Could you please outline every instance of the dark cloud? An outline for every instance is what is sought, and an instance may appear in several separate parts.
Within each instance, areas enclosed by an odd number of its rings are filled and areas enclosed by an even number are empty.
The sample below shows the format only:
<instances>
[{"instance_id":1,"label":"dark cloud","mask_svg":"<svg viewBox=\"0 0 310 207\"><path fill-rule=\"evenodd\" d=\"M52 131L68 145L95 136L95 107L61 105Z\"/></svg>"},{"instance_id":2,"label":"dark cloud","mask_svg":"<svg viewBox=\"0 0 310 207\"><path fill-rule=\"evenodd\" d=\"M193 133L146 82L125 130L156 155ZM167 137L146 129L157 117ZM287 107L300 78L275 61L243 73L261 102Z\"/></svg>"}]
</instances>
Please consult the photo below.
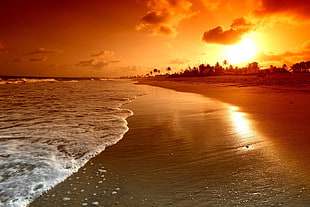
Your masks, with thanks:
<instances>
[{"instance_id":1,"label":"dark cloud","mask_svg":"<svg viewBox=\"0 0 310 207\"><path fill-rule=\"evenodd\" d=\"M310 4L309 0L280 0L282 1L276 0L261 0L261 5L259 9L255 11L255 14L260 15L269 15L281 13L291 14L297 16L299 16L305 18L310 18Z\"/></svg>"},{"instance_id":2,"label":"dark cloud","mask_svg":"<svg viewBox=\"0 0 310 207\"><path fill-rule=\"evenodd\" d=\"M35 62L43 62L47 60L47 57L45 56L46 57L34 58L29 59L30 61Z\"/></svg>"},{"instance_id":3,"label":"dark cloud","mask_svg":"<svg viewBox=\"0 0 310 207\"><path fill-rule=\"evenodd\" d=\"M61 53L64 51L56 49L55 49L39 48L35 50L27 54L29 54L29 55L44 54L54 54Z\"/></svg>"},{"instance_id":4,"label":"dark cloud","mask_svg":"<svg viewBox=\"0 0 310 207\"><path fill-rule=\"evenodd\" d=\"M226 45L231 45L236 43L241 40L242 36L244 33L245 32L231 29L225 31L223 27L221 26L217 26L216 28L206 31L203 35L203 40L208 43L214 43Z\"/></svg>"},{"instance_id":5,"label":"dark cloud","mask_svg":"<svg viewBox=\"0 0 310 207\"><path fill-rule=\"evenodd\" d=\"M146 15L140 18L140 20L136 27L137 30L147 29L149 31L153 34L156 35L172 36L176 34L176 28L181 21L194 15L198 13L192 11L192 3L188 0L148 0L146 2L149 10Z\"/></svg>"},{"instance_id":6,"label":"dark cloud","mask_svg":"<svg viewBox=\"0 0 310 207\"><path fill-rule=\"evenodd\" d=\"M207 43L212 43L226 45L232 45L237 43L241 40L243 35L251 31L253 26L252 24L247 22L244 18L239 18L234 20L233 21L233 22L228 30L225 30L222 26L218 26L205 32L203 35L202 40L206 42Z\"/></svg>"},{"instance_id":7,"label":"dark cloud","mask_svg":"<svg viewBox=\"0 0 310 207\"><path fill-rule=\"evenodd\" d=\"M162 25L158 28L160 29L158 30L160 34L162 34L166 36L169 36L171 34L175 34L176 32L175 28L171 27L167 25Z\"/></svg>"},{"instance_id":8,"label":"dark cloud","mask_svg":"<svg viewBox=\"0 0 310 207\"><path fill-rule=\"evenodd\" d=\"M235 19L234 18L232 25L231 23L231 28L236 29L248 29L252 27L253 26L252 23L247 22L247 20L243 17Z\"/></svg>"},{"instance_id":9,"label":"dark cloud","mask_svg":"<svg viewBox=\"0 0 310 207\"><path fill-rule=\"evenodd\" d=\"M169 13L165 11L161 12L152 11L146 14L146 15L142 17L140 21L147 24L160 24L164 23L168 21L170 17L170 15Z\"/></svg>"}]
</instances>

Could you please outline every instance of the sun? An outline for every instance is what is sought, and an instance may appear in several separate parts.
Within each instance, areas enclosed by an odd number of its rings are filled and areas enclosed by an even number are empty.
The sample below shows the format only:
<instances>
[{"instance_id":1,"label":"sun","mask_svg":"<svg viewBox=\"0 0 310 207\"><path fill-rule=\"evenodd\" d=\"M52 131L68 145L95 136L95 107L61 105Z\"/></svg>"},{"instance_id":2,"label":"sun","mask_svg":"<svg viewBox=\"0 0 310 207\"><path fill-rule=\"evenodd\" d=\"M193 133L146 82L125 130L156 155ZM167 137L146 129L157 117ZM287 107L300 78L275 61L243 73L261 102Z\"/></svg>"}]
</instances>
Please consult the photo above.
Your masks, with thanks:
<instances>
[{"instance_id":1,"label":"sun","mask_svg":"<svg viewBox=\"0 0 310 207\"><path fill-rule=\"evenodd\" d=\"M239 64L244 62L248 62L250 61L256 56L257 52L257 48L252 38L248 36L245 36L240 43L230 46L226 46L225 51L226 49L224 57L230 64Z\"/></svg>"}]
</instances>

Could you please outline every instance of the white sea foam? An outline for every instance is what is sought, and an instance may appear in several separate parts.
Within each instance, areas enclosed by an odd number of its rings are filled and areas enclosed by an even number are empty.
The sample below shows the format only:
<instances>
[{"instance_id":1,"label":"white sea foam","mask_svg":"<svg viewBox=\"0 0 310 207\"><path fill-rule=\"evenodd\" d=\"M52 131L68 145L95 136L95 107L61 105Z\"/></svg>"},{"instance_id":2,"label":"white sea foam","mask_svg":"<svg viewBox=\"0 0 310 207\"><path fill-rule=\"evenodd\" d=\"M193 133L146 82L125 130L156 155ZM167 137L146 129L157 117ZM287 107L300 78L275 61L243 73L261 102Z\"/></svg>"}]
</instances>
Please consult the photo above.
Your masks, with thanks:
<instances>
[{"instance_id":1,"label":"white sea foam","mask_svg":"<svg viewBox=\"0 0 310 207\"><path fill-rule=\"evenodd\" d=\"M5 78L7 79L0 78L0 85L3 84L17 84L28 83L45 82L56 82L57 80L53 78Z\"/></svg>"},{"instance_id":2,"label":"white sea foam","mask_svg":"<svg viewBox=\"0 0 310 207\"><path fill-rule=\"evenodd\" d=\"M123 81L103 81L55 82L50 81L30 81L25 84L11 84L1 85L0 96L0 206L24 206L44 192L62 181L80 168L91 158L101 152L107 147L117 143L128 130L126 118L133 114L130 110L120 109L121 105L127 103L136 96L144 93L135 89L133 84Z\"/></svg>"}]
</instances>

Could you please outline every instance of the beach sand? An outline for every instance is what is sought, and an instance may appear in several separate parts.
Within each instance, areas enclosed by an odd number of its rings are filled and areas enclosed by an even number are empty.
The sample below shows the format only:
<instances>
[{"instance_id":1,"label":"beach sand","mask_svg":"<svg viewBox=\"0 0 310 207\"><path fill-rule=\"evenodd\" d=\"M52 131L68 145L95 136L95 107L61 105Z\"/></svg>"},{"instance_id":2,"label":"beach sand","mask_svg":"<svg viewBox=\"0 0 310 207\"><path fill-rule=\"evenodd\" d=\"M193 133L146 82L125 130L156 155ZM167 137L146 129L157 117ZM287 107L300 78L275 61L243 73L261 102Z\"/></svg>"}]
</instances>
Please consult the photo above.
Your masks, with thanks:
<instances>
[{"instance_id":1,"label":"beach sand","mask_svg":"<svg viewBox=\"0 0 310 207\"><path fill-rule=\"evenodd\" d=\"M122 140L91 160L76 173L33 202L29 206L280 206L310 206L310 170L308 164L310 159L309 118L310 112L309 105L310 99L308 78L302 77L265 77L256 81L257 77L223 77L180 79L149 79L139 80L140 84L159 86L169 89L140 85L149 93L122 107L132 109L135 114L128 119L129 130ZM299 83L296 79L302 79Z\"/></svg>"},{"instance_id":2,"label":"beach sand","mask_svg":"<svg viewBox=\"0 0 310 207\"><path fill-rule=\"evenodd\" d=\"M257 129L275 143L280 144L282 141L287 148L287 142L291 143L291 150L282 153L291 153L295 154L294 160L304 162L302 167L310 169L308 165L310 157L310 135L310 74L271 74L270 76L264 77L258 77L254 75L232 76L220 76L200 78L189 78L169 79L145 80L141 80L139 84L146 84L163 87L179 91L199 93L207 97L211 97L229 104L239 107L242 111L247 113Z\"/></svg>"}]
</instances>

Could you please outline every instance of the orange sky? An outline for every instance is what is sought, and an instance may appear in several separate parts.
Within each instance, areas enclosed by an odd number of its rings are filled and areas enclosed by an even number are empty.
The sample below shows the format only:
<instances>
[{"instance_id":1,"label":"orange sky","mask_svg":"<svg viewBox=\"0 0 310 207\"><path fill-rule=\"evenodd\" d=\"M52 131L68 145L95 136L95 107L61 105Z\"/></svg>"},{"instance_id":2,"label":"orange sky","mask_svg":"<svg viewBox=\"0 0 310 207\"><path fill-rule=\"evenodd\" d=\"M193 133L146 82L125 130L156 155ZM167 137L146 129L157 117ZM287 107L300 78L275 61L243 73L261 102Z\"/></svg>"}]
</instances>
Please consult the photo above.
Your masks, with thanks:
<instances>
[{"instance_id":1,"label":"orange sky","mask_svg":"<svg viewBox=\"0 0 310 207\"><path fill-rule=\"evenodd\" d=\"M228 57L227 48L233 48L246 38L255 45L255 56L250 61L258 61L262 67L267 67L271 64L280 66L285 63L289 65L296 62L310 59L310 4L307 0L191 0L75 0L1 0L0 7L0 75L62 76L94 76L115 77L125 75L142 75L155 68L165 71L168 66L175 72L190 65L195 66L201 63L222 63L225 59L233 61L232 57ZM239 53L238 57L243 57L244 53L239 49L232 52ZM237 62L241 66L247 62ZM248 50L245 46L242 50Z\"/></svg>"}]
</instances>

